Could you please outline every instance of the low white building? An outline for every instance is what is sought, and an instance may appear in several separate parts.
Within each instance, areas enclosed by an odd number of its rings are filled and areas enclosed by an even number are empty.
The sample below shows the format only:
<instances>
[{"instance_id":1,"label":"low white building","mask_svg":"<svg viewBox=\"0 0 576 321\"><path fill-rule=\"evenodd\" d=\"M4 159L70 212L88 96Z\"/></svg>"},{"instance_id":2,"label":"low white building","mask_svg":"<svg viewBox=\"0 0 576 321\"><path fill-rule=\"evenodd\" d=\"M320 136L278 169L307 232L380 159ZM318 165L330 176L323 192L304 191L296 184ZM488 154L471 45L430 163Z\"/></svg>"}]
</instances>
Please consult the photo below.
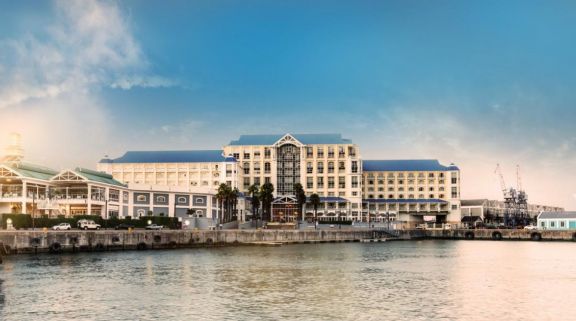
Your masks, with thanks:
<instances>
[{"instance_id":1,"label":"low white building","mask_svg":"<svg viewBox=\"0 0 576 321\"><path fill-rule=\"evenodd\" d=\"M555 230L576 230L576 211L568 211L564 212L543 212L539 214L537 218L538 224L538 228L542 229Z\"/></svg>"}]
</instances>

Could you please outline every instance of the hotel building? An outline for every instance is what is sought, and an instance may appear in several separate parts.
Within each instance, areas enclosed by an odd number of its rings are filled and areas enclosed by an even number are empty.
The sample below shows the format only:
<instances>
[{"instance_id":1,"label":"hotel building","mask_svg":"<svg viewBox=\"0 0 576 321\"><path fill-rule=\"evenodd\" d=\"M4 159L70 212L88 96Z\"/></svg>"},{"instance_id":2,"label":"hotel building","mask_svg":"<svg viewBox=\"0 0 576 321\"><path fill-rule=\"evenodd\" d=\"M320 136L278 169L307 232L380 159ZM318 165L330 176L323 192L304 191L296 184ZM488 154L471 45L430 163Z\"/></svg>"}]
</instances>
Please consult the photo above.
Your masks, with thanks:
<instances>
[{"instance_id":1,"label":"hotel building","mask_svg":"<svg viewBox=\"0 0 576 321\"><path fill-rule=\"evenodd\" d=\"M197 216L212 218L219 217L219 205L215 197L220 184L226 184L241 191L237 207L239 220L244 221L251 213L249 197L245 197L250 186L271 183L275 188L272 206L272 220L292 221L312 217L314 210L310 204L299 210L294 194L294 185L300 182L307 196L318 193L321 203L317 210L318 218L325 221L352 220L369 222L391 220L412 224L420 223L427 217L438 222L460 222L460 170L454 165L445 166L434 160L363 160L358 145L338 134L285 134L281 135L243 135L219 150L175 151L129 151L119 158L104 158L97 164L97 171L80 168L58 171L22 162L23 151L13 143L0 165L0 213L29 213L54 215L68 215L93 214L105 217L137 217L147 215L186 217L192 213Z\"/></svg>"},{"instance_id":2,"label":"hotel building","mask_svg":"<svg viewBox=\"0 0 576 321\"><path fill-rule=\"evenodd\" d=\"M273 184L275 197L272 210L273 218L290 221L312 216L313 209L309 203L303 211L295 207L294 184L300 183L308 196L316 192L322 200L318 212L320 220L333 220L346 219L369 221L388 219L412 223L422 222L425 216L434 217L440 222L460 222L460 171L455 165L444 166L435 160L402 160L396 161L362 160L358 145L338 134L280 134L276 135L243 135L219 150L203 151L161 151L129 152L116 159L105 158L98 163L98 170L108 173L116 180L128 185L131 190L144 184L151 190L173 188L195 189L214 196L220 183L226 183L246 194L251 185ZM238 209L249 209L249 201Z\"/></svg>"}]
</instances>

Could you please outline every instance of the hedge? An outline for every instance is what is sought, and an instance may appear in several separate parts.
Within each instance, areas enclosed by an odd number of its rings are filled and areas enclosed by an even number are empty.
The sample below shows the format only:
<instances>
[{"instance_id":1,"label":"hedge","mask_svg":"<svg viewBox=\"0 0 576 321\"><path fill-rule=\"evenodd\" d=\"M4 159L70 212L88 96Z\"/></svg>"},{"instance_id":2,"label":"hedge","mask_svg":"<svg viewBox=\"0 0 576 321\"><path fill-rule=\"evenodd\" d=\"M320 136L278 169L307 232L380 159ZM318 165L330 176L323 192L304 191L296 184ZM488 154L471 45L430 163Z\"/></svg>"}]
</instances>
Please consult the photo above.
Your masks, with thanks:
<instances>
[{"instance_id":1,"label":"hedge","mask_svg":"<svg viewBox=\"0 0 576 321\"><path fill-rule=\"evenodd\" d=\"M78 220L85 219L92 220L99 224L104 228L113 228L121 223L133 225L134 227L143 228L147 226L149 219L154 224L162 225L168 228L175 229L180 228L181 225L177 218L173 217L146 216L139 219L133 219L130 217L123 219L119 219L114 217L106 220L99 216L91 215L81 215L68 218L61 216L57 218L39 217L32 218L30 214L0 214L0 224L2 229L6 229L6 222L8 218L12 219L12 224L15 229L25 229L34 227L39 228L50 228L55 225L62 223L69 223L73 228L77 227Z\"/></svg>"}]
</instances>

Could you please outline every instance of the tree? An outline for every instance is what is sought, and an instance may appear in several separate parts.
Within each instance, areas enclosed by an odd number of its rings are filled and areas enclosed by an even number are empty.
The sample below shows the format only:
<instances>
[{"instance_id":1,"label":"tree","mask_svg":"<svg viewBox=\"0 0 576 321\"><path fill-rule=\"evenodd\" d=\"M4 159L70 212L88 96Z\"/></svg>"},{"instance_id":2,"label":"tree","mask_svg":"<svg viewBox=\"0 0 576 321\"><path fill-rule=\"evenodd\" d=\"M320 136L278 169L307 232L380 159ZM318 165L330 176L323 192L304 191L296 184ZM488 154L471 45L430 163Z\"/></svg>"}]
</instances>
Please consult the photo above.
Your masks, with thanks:
<instances>
[{"instance_id":1,"label":"tree","mask_svg":"<svg viewBox=\"0 0 576 321\"><path fill-rule=\"evenodd\" d=\"M274 190L274 186L270 183L266 183L261 186L260 193L260 199L262 203L263 211L263 219L270 221L271 219L271 215L270 210L272 202L274 198L273 194Z\"/></svg>"},{"instance_id":2,"label":"tree","mask_svg":"<svg viewBox=\"0 0 576 321\"><path fill-rule=\"evenodd\" d=\"M232 189L227 184L223 183L221 184L220 184L217 192L216 197L220 204L220 210L221 212L219 216L219 222L217 223L224 223L229 211L228 212L230 201L230 196L232 192Z\"/></svg>"},{"instance_id":3,"label":"tree","mask_svg":"<svg viewBox=\"0 0 576 321\"><path fill-rule=\"evenodd\" d=\"M238 197L240 193L240 191L235 186L235 188L231 190L230 197L230 201L232 208L230 220L234 219L238 220L237 213L237 209Z\"/></svg>"},{"instance_id":4,"label":"tree","mask_svg":"<svg viewBox=\"0 0 576 321\"><path fill-rule=\"evenodd\" d=\"M258 211L260 206L259 191L259 186L255 184L252 184L248 189L248 193L249 193L251 197L252 215L252 219L258 219Z\"/></svg>"},{"instance_id":5,"label":"tree","mask_svg":"<svg viewBox=\"0 0 576 321\"><path fill-rule=\"evenodd\" d=\"M191 208L189 209L187 209L186 213L188 216L192 216L196 214L196 210L195 210Z\"/></svg>"},{"instance_id":6,"label":"tree","mask_svg":"<svg viewBox=\"0 0 576 321\"><path fill-rule=\"evenodd\" d=\"M317 209L318 207L321 203L320 198L318 194L314 193L309 197L309 201L312 206L313 206L314 214L314 223L316 227L317 215Z\"/></svg>"},{"instance_id":7,"label":"tree","mask_svg":"<svg viewBox=\"0 0 576 321\"><path fill-rule=\"evenodd\" d=\"M295 195L296 197L299 210L302 215L305 211L304 206L306 203L307 198L304 190L302 185L299 183L295 183L294 186Z\"/></svg>"}]
</instances>

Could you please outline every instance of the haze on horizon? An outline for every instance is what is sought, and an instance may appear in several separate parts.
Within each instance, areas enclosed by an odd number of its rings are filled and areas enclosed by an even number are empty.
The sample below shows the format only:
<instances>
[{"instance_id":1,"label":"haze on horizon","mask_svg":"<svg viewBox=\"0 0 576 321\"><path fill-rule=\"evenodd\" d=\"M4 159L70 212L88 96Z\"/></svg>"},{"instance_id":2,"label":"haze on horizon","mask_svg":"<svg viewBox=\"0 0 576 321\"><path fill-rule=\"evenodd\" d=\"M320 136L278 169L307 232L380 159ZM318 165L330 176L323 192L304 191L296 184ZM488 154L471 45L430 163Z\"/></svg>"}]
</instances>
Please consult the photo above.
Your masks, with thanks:
<instances>
[{"instance_id":1,"label":"haze on horizon","mask_svg":"<svg viewBox=\"0 0 576 321\"><path fill-rule=\"evenodd\" d=\"M36 1L0 1L0 146L4 147L9 132L20 132L28 161L58 168L80 166L92 168L105 154L115 158L128 150L219 148L242 134L301 132L312 133L337 132L359 144L363 159L435 158L446 164L455 163L462 169L463 198L502 198L494 170L497 162L502 165L508 186L516 184L515 165L521 165L523 182L530 202L576 209L576 90L576 43L576 4L572 1L459 1L455 0L369 1L228 1Z\"/></svg>"}]
</instances>

